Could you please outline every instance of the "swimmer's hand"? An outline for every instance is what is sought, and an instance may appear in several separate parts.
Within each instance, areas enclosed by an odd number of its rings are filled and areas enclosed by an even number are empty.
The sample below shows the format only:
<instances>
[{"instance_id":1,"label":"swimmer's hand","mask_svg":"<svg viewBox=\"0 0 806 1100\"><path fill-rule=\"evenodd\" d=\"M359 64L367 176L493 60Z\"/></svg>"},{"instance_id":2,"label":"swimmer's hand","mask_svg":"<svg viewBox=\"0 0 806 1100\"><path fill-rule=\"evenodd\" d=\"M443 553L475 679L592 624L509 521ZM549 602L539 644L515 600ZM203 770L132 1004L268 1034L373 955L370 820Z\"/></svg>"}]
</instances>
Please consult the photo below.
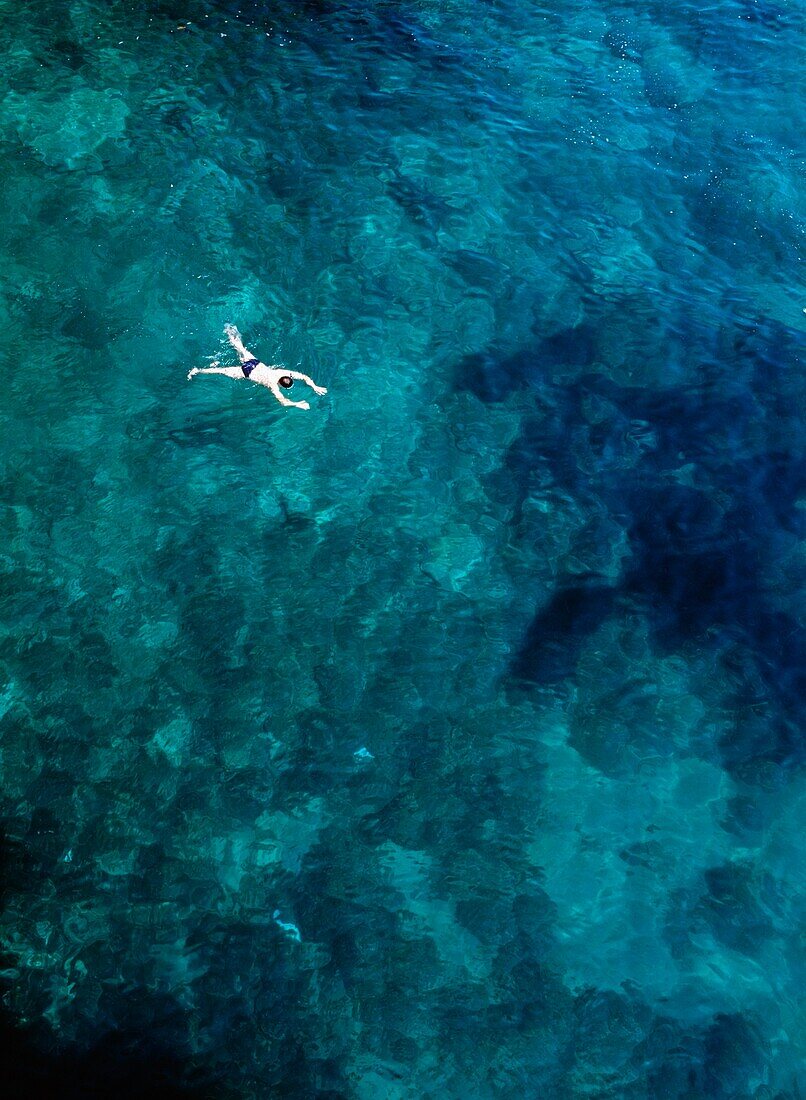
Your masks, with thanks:
<instances>
[{"instance_id":1,"label":"swimmer's hand","mask_svg":"<svg viewBox=\"0 0 806 1100\"><path fill-rule=\"evenodd\" d=\"M219 360L213 360L208 368L192 368L187 377L189 381L194 376L199 373L214 370L219 366Z\"/></svg>"},{"instance_id":2,"label":"swimmer's hand","mask_svg":"<svg viewBox=\"0 0 806 1100\"><path fill-rule=\"evenodd\" d=\"M296 407L305 410L309 410L310 406L307 401L304 401L296 403Z\"/></svg>"},{"instance_id":3,"label":"swimmer's hand","mask_svg":"<svg viewBox=\"0 0 806 1100\"><path fill-rule=\"evenodd\" d=\"M327 389L323 387L319 387L313 384L312 388L316 394L321 396L327 394Z\"/></svg>"}]
</instances>

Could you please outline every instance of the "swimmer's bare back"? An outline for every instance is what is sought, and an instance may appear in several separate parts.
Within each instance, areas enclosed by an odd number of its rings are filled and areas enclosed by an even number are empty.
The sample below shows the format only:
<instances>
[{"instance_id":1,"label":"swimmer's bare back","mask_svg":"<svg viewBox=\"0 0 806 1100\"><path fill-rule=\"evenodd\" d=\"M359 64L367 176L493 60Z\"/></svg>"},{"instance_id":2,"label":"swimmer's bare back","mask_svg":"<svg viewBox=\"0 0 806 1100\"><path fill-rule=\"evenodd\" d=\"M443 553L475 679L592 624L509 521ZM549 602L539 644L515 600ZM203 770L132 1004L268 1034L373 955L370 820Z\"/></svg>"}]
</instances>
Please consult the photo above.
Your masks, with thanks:
<instances>
[{"instance_id":1,"label":"swimmer's bare back","mask_svg":"<svg viewBox=\"0 0 806 1100\"><path fill-rule=\"evenodd\" d=\"M307 410L311 407L307 401L294 402L288 399L281 390L291 388L295 379L307 384L317 395L327 394L326 388L317 386L310 377L304 374L273 365L269 366L255 358L245 347L235 325L227 324L224 330L232 346L241 360L241 365L236 367L220 367L217 361L207 368L194 368L187 374L189 380L198 374L219 374L235 379L247 379L268 388L282 405Z\"/></svg>"}]
</instances>

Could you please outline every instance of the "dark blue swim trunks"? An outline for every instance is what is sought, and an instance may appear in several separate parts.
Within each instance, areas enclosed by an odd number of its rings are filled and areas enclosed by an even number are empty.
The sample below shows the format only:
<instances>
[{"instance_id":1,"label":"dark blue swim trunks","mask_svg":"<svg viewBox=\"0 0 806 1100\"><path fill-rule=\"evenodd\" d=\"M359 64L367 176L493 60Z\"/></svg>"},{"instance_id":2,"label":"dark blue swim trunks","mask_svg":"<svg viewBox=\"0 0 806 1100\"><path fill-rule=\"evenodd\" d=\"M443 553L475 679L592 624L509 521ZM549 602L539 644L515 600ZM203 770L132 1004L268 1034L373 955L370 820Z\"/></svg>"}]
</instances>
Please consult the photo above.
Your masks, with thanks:
<instances>
[{"instance_id":1,"label":"dark blue swim trunks","mask_svg":"<svg viewBox=\"0 0 806 1100\"><path fill-rule=\"evenodd\" d=\"M252 358L243 363L242 364L242 370L245 377L248 378L254 369L260 362L256 359Z\"/></svg>"}]
</instances>

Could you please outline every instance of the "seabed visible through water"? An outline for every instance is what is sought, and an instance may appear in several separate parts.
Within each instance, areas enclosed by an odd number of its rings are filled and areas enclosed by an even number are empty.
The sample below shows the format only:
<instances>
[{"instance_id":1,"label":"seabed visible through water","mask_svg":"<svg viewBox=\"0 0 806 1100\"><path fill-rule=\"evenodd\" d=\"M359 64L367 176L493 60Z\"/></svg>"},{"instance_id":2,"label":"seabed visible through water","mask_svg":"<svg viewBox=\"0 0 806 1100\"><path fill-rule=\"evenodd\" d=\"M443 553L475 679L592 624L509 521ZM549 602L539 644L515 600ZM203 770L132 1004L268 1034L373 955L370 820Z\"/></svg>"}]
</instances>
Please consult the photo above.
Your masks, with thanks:
<instances>
[{"instance_id":1,"label":"seabed visible through water","mask_svg":"<svg viewBox=\"0 0 806 1100\"><path fill-rule=\"evenodd\" d=\"M203 1096L217 1100L553 1100L647 1098L798 1100L804 1077L804 534L803 92L804 6L791 0L716 0L714 4L412 0L402 3L3 0L0 335L6 378L0 409L0 971L5 1052L19 1097ZM227 321L263 359L307 372L330 391L307 412L281 409L261 387L186 373L223 354Z\"/></svg>"}]
</instances>

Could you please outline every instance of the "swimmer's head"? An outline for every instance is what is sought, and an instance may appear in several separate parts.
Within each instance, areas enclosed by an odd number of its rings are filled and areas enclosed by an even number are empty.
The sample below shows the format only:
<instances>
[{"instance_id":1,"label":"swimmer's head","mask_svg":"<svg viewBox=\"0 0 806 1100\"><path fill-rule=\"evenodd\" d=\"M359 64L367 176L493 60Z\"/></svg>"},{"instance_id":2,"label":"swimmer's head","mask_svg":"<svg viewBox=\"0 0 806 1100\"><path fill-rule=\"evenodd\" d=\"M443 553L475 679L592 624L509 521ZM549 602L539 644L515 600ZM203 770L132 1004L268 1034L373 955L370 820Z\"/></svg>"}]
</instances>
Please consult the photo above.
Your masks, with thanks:
<instances>
[{"instance_id":1,"label":"swimmer's head","mask_svg":"<svg viewBox=\"0 0 806 1100\"><path fill-rule=\"evenodd\" d=\"M290 389L293 385L293 379L287 375L283 375L278 380L278 384L282 387L286 389Z\"/></svg>"}]
</instances>

